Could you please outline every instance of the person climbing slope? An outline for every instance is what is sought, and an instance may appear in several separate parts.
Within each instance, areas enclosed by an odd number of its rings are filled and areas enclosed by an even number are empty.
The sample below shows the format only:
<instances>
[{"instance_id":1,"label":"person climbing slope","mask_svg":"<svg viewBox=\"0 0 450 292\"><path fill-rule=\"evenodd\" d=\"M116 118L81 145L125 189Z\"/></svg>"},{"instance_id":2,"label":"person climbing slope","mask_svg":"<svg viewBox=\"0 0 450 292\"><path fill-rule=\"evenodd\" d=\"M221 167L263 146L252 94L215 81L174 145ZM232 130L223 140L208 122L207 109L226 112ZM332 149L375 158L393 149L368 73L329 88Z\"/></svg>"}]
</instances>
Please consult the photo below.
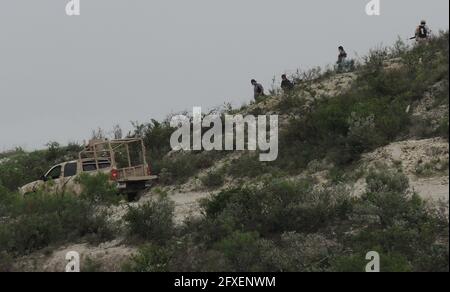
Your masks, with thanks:
<instances>
[{"instance_id":1,"label":"person climbing slope","mask_svg":"<svg viewBox=\"0 0 450 292\"><path fill-rule=\"evenodd\" d=\"M254 79L253 80L252 78L251 83L254 89L254 98L256 102L258 102L262 100L265 95L264 91L264 87Z\"/></svg>"}]
</instances>

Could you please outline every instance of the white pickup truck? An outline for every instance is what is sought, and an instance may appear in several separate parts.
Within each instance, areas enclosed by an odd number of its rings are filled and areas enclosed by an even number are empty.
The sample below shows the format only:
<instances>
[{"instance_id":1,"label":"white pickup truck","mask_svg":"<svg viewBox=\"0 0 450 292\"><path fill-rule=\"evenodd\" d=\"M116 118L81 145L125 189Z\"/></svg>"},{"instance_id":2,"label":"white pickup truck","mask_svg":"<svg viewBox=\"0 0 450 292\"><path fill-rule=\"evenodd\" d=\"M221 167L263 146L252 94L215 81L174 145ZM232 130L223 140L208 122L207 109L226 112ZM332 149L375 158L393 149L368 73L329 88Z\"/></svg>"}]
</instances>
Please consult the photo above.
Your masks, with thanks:
<instances>
[{"instance_id":1,"label":"white pickup truck","mask_svg":"<svg viewBox=\"0 0 450 292\"><path fill-rule=\"evenodd\" d=\"M43 189L53 192L59 192L70 191L80 195L82 189L76 178L83 173L91 174L104 173L109 175L111 184L116 184L118 189L132 197L140 191L150 187L157 178L157 176L152 175L150 165L146 160L145 148L142 139L123 139L119 140L92 140L84 150L80 152L78 160L65 162L54 166L41 177L38 181L32 182L18 189L22 195L27 195Z\"/></svg>"}]
</instances>

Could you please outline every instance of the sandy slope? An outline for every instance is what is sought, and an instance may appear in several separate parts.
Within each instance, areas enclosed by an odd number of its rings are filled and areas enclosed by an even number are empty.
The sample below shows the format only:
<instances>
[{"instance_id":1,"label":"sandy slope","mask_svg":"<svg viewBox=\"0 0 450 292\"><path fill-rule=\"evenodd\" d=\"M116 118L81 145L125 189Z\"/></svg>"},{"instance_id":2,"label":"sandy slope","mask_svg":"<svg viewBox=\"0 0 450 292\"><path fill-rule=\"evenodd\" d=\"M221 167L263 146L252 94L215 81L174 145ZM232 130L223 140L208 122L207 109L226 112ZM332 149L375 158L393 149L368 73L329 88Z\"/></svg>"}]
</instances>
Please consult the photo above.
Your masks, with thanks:
<instances>
[{"instance_id":1,"label":"sandy slope","mask_svg":"<svg viewBox=\"0 0 450 292\"><path fill-rule=\"evenodd\" d=\"M66 265L67 263L65 259L67 253L73 251L79 252L81 261L80 265L81 271L88 269L89 261L101 264L97 267L99 271L120 271L123 263L132 255L136 252L136 248L126 246L119 240L115 240L110 242L104 243L97 246L86 244L76 244L60 247L47 254L42 251L34 253L17 261L15 268L16 270L26 272L32 272L36 271L43 272L65 272Z\"/></svg>"},{"instance_id":2,"label":"sandy slope","mask_svg":"<svg viewBox=\"0 0 450 292\"><path fill-rule=\"evenodd\" d=\"M364 168L376 167L378 165L385 165L390 168L397 168L407 175L410 180L411 189L426 199L441 200L439 199L449 200L449 172L448 168L449 156L449 144L445 139L435 138L436 139L413 140L392 143L387 146L379 148L373 152L364 155L362 161ZM355 184L355 195L360 194L364 189L365 181L362 179ZM419 173L417 169L428 167L432 169L425 175Z\"/></svg>"}]
</instances>

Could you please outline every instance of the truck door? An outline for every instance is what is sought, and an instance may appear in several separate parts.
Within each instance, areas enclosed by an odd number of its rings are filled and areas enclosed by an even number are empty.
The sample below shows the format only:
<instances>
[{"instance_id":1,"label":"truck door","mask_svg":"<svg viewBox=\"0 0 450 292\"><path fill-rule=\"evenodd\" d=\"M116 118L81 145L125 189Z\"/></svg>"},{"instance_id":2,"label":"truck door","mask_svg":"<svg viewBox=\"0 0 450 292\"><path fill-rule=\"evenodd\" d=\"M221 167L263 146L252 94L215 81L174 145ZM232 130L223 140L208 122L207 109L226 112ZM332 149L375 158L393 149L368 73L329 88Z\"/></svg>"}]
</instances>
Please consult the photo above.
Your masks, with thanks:
<instances>
[{"instance_id":1,"label":"truck door","mask_svg":"<svg viewBox=\"0 0 450 292\"><path fill-rule=\"evenodd\" d=\"M62 185L61 190L64 191L70 191L75 192L76 190L76 186L75 188L76 183L75 181L77 173L77 169L78 165L77 162L69 162L64 165L63 179L62 177L61 182Z\"/></svg>"},{"instance_id":2,"label":"truck door","mask_svg":"<svg viewBox=\"0 0 450 292\"><path fill-rule=\"evenodd\" d=\"M62 173L62 165L57 165L48 171L46 175L44 176L45 184L45 188L46 190L51 192L55 192L59 191L60 183L61 185Z\"/></svg>"}]
</instances>

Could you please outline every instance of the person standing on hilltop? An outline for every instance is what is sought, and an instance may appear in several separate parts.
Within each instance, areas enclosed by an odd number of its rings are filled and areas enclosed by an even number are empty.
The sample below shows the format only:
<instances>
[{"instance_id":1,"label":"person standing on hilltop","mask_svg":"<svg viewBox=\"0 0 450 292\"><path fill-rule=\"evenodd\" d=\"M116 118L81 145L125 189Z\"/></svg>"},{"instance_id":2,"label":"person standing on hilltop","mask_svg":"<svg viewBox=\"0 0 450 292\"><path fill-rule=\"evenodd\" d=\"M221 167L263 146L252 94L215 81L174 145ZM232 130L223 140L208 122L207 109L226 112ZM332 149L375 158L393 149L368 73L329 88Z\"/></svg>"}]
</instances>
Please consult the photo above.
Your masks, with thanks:
<instances>
[{"instance_id":1,"label":"person standing on hilltop","mask_svg":"<svg viewBox=\"0 0 450 292\"><path fill-rule=\"evenodd\" d=\"M424 20L422 20L420 25L416 28L415 37L416 41L419 43L426 43L429 39L431 32L431 31L427 25L426 21Z\"/></svg>"},{"instance_id":2,"label":"person standing on hilltop","mask_svg":"<svg viewBox=\"0 0 450 292\"><path fill-rule=\"evenodd\" d=\"M339 52L337 64L341 66L343 66L346 61L346 59L348 56L346 52L343 47L344 46L339 46L338 50Z\"/></svg>"},{"instance_id":3,"label":"person standing on hilltop","mask_svg":"<svg viewBox=\"0 0 450 292\"><path fill-rule=\"evenodd\" d=\"M282 77L281 87L285 94L293 90L294 88L294 84L287 78L286 74L283 74Z\"/></svg>"},{"instance_id":4,"label":"person standing on hilltop","mask_svg":"<svg viewBox=\"0 0 450 292\"><path fill-rule=\"evenodd\" d=\"M254 89L254 98L256 102L258 102L262 100L265 95L264 91L264 87L260 84L254 79L253 80L252 78L251 83Z\"/></svg>"},{"instance_id":5,"label":"person standing on hilltop","mask_svg":"<svg viewBox=\"0 0 450 292\"><path fill-rule=\"evenodd\" d=\"M344 46L339 46L338 49L339 52L337 64L337 71L340 72L349 72L353 70L354 70L354 66L355 64L354 60L347 60L348 55L343 47Z\"/></svg>"}]
</instances>

